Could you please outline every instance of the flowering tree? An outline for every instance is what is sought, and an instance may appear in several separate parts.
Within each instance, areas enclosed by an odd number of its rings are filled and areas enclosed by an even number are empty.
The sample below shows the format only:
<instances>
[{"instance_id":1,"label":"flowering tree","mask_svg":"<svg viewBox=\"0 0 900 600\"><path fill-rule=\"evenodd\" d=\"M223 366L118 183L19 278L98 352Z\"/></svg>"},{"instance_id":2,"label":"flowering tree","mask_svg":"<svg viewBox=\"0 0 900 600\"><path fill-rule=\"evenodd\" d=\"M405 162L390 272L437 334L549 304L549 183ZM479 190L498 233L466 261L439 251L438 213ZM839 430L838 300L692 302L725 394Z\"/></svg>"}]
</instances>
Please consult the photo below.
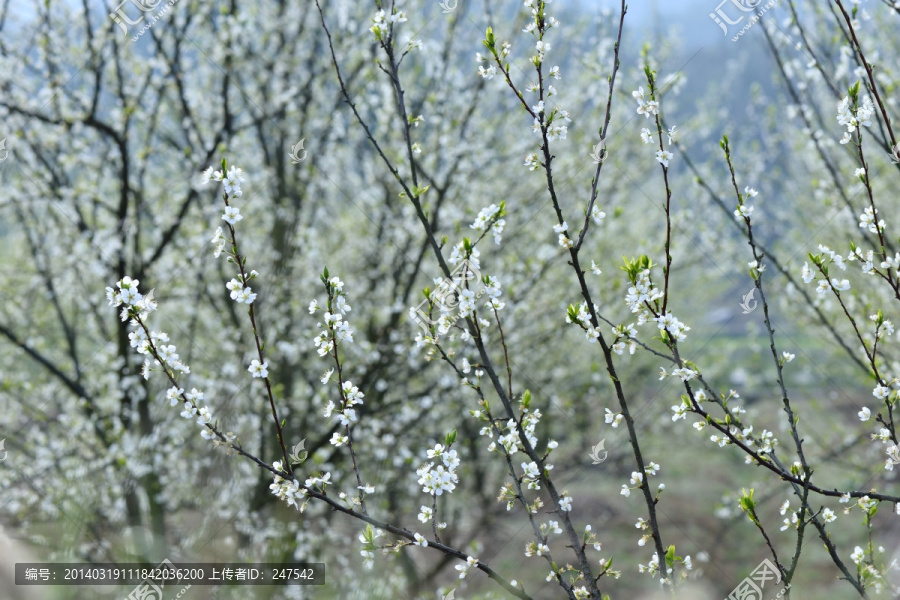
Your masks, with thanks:
<instances>
[{"instance_id":1,"label":"flowering tree","mask_svg":"<svg viewBox=\"0 0 900 600\"><path fill-rule=\"evenodd\" d=\"M650 592L747 598L754 591L827 597L900 592L892 561L900 502L893 469L900 459L893 414L900 385L891 343L891 300L900 300L900 255L890 239L890 187L900 155L891 115L898 109L890 67L876 61L893 40L882 31L900 11L891 4L869 6L886 24L855 3L781 7L785 23L761 20L757 38L768 46L788 108L765 115L766 97L750 98L758 141L702 104L698 117L686 116L684 74L669 66L671 49L627 49L628 13L624 1L596 15L600 32L588 52L574 45L577 12L553 14L547 0L527 0L511 20L454 5L399 5L315 1L313 6L180 3L164 23L114 11L112 23L86 6L42 5L11 27L42 42L4 49L4 114L10 133L6 214L18 229L5 235L26 264L4 275L7 302L0 313L5 359L24 366L4 379L10 461L2 473L7 522L38 545L49 543L36 524L56 524L61 542L47 556L92 561L203 556L326 561L338 573L378 568L381 594L431 598L463 584L471 596L596 598ZM734 349L719 344L700 291L726 295L733 311L756 327ZM334 576L323 597L373 596L369 588ZM411 35L442 15L437 33ZM71 39L56 34L68 22L79 22ZM203 549L220 539L221 554Z\"/></svg>"}]
</instances>

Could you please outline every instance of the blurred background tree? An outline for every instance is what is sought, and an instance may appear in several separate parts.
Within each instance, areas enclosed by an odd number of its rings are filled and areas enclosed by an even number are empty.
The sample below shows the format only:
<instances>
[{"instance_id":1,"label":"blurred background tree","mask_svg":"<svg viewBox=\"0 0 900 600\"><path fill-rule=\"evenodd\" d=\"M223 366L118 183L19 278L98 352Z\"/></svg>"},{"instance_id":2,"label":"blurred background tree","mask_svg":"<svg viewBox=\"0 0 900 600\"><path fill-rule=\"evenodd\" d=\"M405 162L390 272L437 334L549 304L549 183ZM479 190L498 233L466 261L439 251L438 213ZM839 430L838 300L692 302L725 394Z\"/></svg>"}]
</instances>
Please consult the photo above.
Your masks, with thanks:
<instances>
[{"instance_id":1,"label":"blurred background tree","mask_svg":"<svg viewBox=\"0 0 900 600\"><path fill-rule=\"evenodd\" d=\"M348 350L349 377L367 396L356 431L373 506L387 521L412 525L424 497L414 475L427 449L457 427L463 464L458 491L439 500L449 523L444 541L473 551L544 598L560 591L521 555L529 534L496 498L505 475L478 435L474 397L440 361L426 361L407 311L441 275L414 212L344 103L318 13L310 3L180 0L150 28L112 23L109 7L83 0L0 6L0 112L8 157L0 163L0 232L4 249L0 282L0 432L10 456L0 467L0 523L43 560L81 562L188 560L319 561L329 564L327 588L253 591L260 598L429 598L458 584L451 559L407 552L376 558L376 571L364 572L356 538L361 526L317 505L299 516L270 495L271 474L215 451L163 401L164 382L143 379L125 329L104 301L102 289L128 274L156 293L161 327L170 332L220 418L264 461L278 460L267 404L245 375L252 339L225 293L228 265L211 259L210 238L220 220L216 192L198 185L200 172L225 157L245 170L241 249L261 275L258 303L288 441L306 440L310 464L342 480L352 473L347 457L328 443L335 428L322 418L324 362L314 353L315 322L306 305L322 293L318 277L325 265L343 280L353 303L357 343ZM839 252L867 235L855 223L863 205L851 148L842 145L834 108L854 81L865 78L834 4L783 1L736 42L721 37L705 2L691 4L679 21L640 13L626 23L600 200L608 221L585 242L601 270L596 296L614 322L629 322L620 257L662 253L664 189L641 139L630 92L644 83L644 61L659 72L664 118L681 132L671 175L675 232L672 301L680 318L692 327L688 356L723 393L736 388L755 423L787 437L760 313L743 314L739 302L750 289L747 250L717 140L728 132L741 181L759 190L757 240L767 249L774 324L799 356L787 376L803 416L809 457L834 487L898 489L856 412L870 401L871 377L837 305L805 288L798 274L807 253L826 243ZM626 435L603 421L614 399L600 360L565 323L565 305L581 300L556 235L544 177L522 165L536 145L524 115L500 78L482 80L473 59L488 25L517 49L531 44L520 3L463 2L446 13L438 2L408 1L398 46L417 39L401 64L408 113L424 117L413 131L431 227L455 246L483 206L507 202L504 243L482 245L482 271L500 278L508 308L504 329L517 375L545 414L542 426L558 442L555 475L575 496L578 523L592 523L624 576L607 584L613 597L651 593L658 584L636 573L651 551L637 546L633 522L643 514L617 492L634 468ZM672 423L670 407L681 396L670 380L657 381L658 358L640 351L622 365L648 455L665 458L664 530L675 545L694 556L699 595L726 596L765 554L765 544L737 506L741 487L756 488L761 511L776 519L784 485L745 465L739 452L711 452L709 440ZM594 166L589 155L604 115L619 15L616 2L552 6L563 27L550 54L563 73L558 96L572 115L568 138L554 146L556 179L573 220L578 218ZM346 87L389 159L403 166L405 140L393 90L370 32L374 3L334 0L322 4ZM871 0L856 15L890 114L899 115L896 89L897 7ZM825 552L811 547L793 589L802 598L851 597ZM869 130L880 177L870 176L886 211L896 209L897 168L888 157L889 137L881 121ZM891 309L883 290L861 284L850 297L854 310ZM889 557L898 553L896 519L884 514L875 535ZM832 531L845 559L860 543L858 526L841 522ZM465 598L504 596L484 577L466 580ZM107 598L119 590L51 589L51 598ZM598 468L588 454L603 437L610 457ZM523 51L512 61L524 87L530 67ZM190 598L213 597L213 590L192 587ZM134 19L134 5L119 5Z\"/></svg>"}]
</instances>

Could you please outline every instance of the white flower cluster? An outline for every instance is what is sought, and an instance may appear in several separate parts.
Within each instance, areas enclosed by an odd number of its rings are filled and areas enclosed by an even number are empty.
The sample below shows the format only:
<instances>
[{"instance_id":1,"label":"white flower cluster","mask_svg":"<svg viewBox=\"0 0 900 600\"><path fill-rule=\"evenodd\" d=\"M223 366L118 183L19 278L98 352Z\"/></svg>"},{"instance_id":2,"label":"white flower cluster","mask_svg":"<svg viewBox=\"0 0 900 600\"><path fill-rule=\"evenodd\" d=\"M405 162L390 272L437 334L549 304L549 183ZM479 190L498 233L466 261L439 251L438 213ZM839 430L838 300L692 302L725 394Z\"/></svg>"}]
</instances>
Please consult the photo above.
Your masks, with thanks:
<instances>
[{"instance_id":1,"label":"white flower cluster","mask_svg":"<svg viewBox=\"0 0 900 600\"><path fill-rule=\"evenodd\" d=\"M329 472L325 472L320 476L309 478L305 480L304 485L307 489L308 488L318 487L320 491L325 492L327 487L331 482L331 475Z\"/></svg>"},{"instance_id":2,"label":"white flower cluster","mask_svg":"<svg viewBox=\"0 0 900 600\"><path fill-rule=\"evenodd\" d=\"M523 470L522 482L526 484L528 489L537 490L541 489L540 484L540 473L537 464L533 461L528 463L524 462L520 463Z\"/></svg>"},{"instance_id":3,"label":"white flower cluster","mask_svg":"<svg viewBox=\"0 0 900 600\"><path fill-rule=\"evenodd\" d=\"M662 380L670 376L677 377L683 381L688 381L696 377L699 373L691 368L685 367L673 369L671 373L667 373L666 369L661 367L659 380Z\"/></svg>"},{"instance_id":4,"label":"white flower cluster","mask_svg":"<svg viewBox=\"0 0 900 600\"><path fill-rule=\"evenodd\" d=\"M123 304L130 306L139 306L144 300L143 295L138 291L139 280L134 280L126 276L117 283L118 290L108 287L106 289L107 300L111 306L119 306ZM148 309L148 314L153 309Z\"/></svg>"},{"instance_id":5,"label":"white flower cluster","mask_svg":"<svg viewBox=\"0 0 900 600\"><path fill-rule=\"evenodd\" d=\"M663 292L654 286L650 279L650 269L644 269L637 273L634 284L628 288L626 295L625 302L633 313L638 313L637 326L639 327L651 321L656 323L659 330L666 331L673 340L682 341L686 339L686 332L692 330L670 312L654 316L647 308L646 303L657 301L664 296ZM636 336L636 331L633 323L614 328L613 332L616 337L616 345L613 349L621 354L627 345L618 338L627 336L633 339L628 342L627 348L633 354L635 344L633 340ZM684 382L697 375L696 371L685 368L679 368L672 372L672 376L679 376ZM661 379L668 375L665 370L661 369Z\"/></svg>"},{"instance_id":6,"label":"white flower cluster","mask_svg":"<svg viewBox=\"0 0 900 600\"><path fill-rule=\"evenodd\" d=\"M790 500L785 500L779 510L780 514L784 516L783 524L779 530L784 531L790 528L796 528L799 526L800 514L802 511L791 511L790 516L785 516L790 509ZM826 508L822 515L825 522L830 523L836 520L836 516L833 510Z\"/></svg>"},{"instance_id":7,"label":"white flower cluster","mask_svg":"<svg viewBox=\"0 0 900 600\"><path fill-rule=\"evenodd\" d=\"M875 108L870 98L867 95L863 100L862 105L857 108L855 114L850 104L851 101L849 96L845 96L837 105L837 121L847 129L840 141L841 144L847 144L852 138L851 134L861 126L870 127L872 126L871 118L874 114Z\"/></svg>"},{"instance_id":8,"label":"white flower cluster","mask_svg":"<svg viewBox=\"0 0 900 600\"><path fill-rule=\"evenodd\" d=\"M647 573L651 575L659 571L659 559L658 554L654 553L649 561L648 565L639 564L639 573Z\"/></svg>"},{"instance_id":9,"label":"white flower cluster","mask_svg":"<svg viewBox=\"0 0 900 600\"><path fill-rule=\"evenodd\" d=\"M820 244L818 248L821 254L811 256L815 265L821 270L827 273L827 268L832 263L837 266L842 270L846 270L846 264L842 256L833 251L828 247ZM816 291L820 296L826 294L830 288L837 292L850 290L851 286L848 279L831 278L830 281L827 279L818 280ZM806 260L801 270L801 276L805 283L809 283L815 280L816 274ZM856 260L858 257L854 252L848 255L848 260ZM871 262L868 260L868 267L864 263L862 271L867 272L866 269L872 267ZM859 257L863 256L860 252Z\"/></svg>"},{"instance_id":10,"label":"white flower cluster","mask_svg":"<svg viewBox=\"0 0 900 600\"><path fill-rule=\"evenodd\" d=\"M860 268L862 273L868 275L875 275L876 273L874 266L874 250L869 250L864 252L860 247L854 247L847 257L847 261L858 261L861 263ZM806 279L807 270L804 270L804 282L809 283Z\"/></svg>"},{"instance_id":11,"label":"white flower cluster","mask_svg":"<svg viewBox=\"0 0 900 600\"><path fill-rule=\"evenodd\" d=\"M324 409L323 415L327 420L333 416L339 421L342 426L347 426L358 421L358 416L354 407L364 403L364 394L355 386L349 381L344 381L341 387L342 399L341 404L338 408L333 401L329 400ZM346 437L336 433L331 440L332 445L340 446L348 441Z\"/></svg>"},{"instance_id":12,"label":"white flower cluster","mask_svg":"<svg viewBox=\"0 0 900 600\"><path fill-rule=\"evenodd\" d=\"M663 298L663 293L651 283L649 275L651 270L645 269L640 272L634 285L628 288L625 301L632 313L640 313L644 323L648 320L649 315L644 306L644 302L651 302ZM639 321L639 325L644 324Z\"/></svg>"},{"instance_id":13,"label":"white flower cluster","mask_svg":"<svg viewBox=\"0 0 900 600\"><path fill-rule=\"evenodd\" d=\"M657 101L653 100L645 100L645 92L641 86L639 89L632 92L633 97L637 103L637 113L642 114L648 119L651 115L659 115L659 105ZM669 162L674 159L674 155L669 149L659 149L655 155L656 159L663 167L668 168ZM640 133L642 142L649 145L656 138L649 128L642 128ZM670 146L678 140L679 132L676 126L672 126L667 131L667 139Z\"/></svg>"},{"instance_id":14,"label":"white flower cluster","mask_svg":"<svg viewBox=\"0 0 900 600\"><path fill-rule=\"evenodd\" d=\"M659 105L657 101L653 100L645 101L645 93L642 87L637 90L632 92L632 96L637 102L637 114L643 114L647 119L652 115L657 115L659 112Z\"/></svg>"},{"instance_id":15,"label":"white flower cluster","mask_svg":"<svg viewBox=\"0 0 900 600\"><path fill-rule=\"evenodd\" d=\"M184 390L173 386L167 392L166 398L170 401L170 406L175 406L181 398L185 399L180 416L187 419L191 419L197 416L197 424L202 426L201 435L204 439L213 441L218 445L221 443L216 439L216 435L211 427L207 427L212 421L212 414L210 409L206 406L198 409L197 403L204 399L204 393L194 387L189 393L184 393ZM230 432L226 437L229 444L237 437Z\"/></svg>"},{"instance_id":16,"label":"white flower cluster","mask_svg":"<svg viewBox=\"0 0 900 600\"><path fill-rule=\"evenodd\" d=\"M463 242L453 250L447 263L458 265L449 278L434 278L435 288L430 292L429 299L440 313L436 321L430 321L437 326L437 338L446 335L458 320L473 317L478 300L486 296L485 307L497 311L503 310L506 304L499 299L502 294L500 281L494 276L479 276L478 253L477 248L471 247L471 253L468 259L464 259ZM419 346L437 343L435 336L420 334L415 338ZM492 322L479 316L478 323L482 330L488 328ZM410 319L419 320L418 307L409 308ZM463 339L468 339L468 331L463 331ZM482 332L483 340L488 338ZM469 372L466 367L463 372Z\"/></svg>"},{"instance_id":17,"label":"white flower cluster","mask_svg":"<svg viewBox=\"0 0 900 600\"><path fill-rule=\"evenodd\" d=\"M635 353L637 346L636 339L638 335L633 323L629 323L612 328L612 332L615 337L613 342L612 349L617 355L622 355L627 347L630 355Z\"/></svg>"},{"instance_id":18,"label":"white flower cluster","mask_svg":"<svg viewBox=\"0 0 900 600\"><path fill-rule=\"evenodd\" d=\"M238 208L233 206L227 206L221 218L229 224L233 226L239 221L243 219Z\"/></svg>"},{"instance_id":19,"label":"white flower cluster","mask_svg":"<svg viewBox=\"0 0 900 600\"><path fill-rule=\"evenodd\" d=\"M859 217L859 227L865 229L871 233L883 233L885 229L885 222L883 219L876 221L877 207L875 210L871 207L866 207L863 212Z\"/></svg>"},{"instance_id":20,"label":"white flower cluster","mask_svg":"<svg viewBox=\"0 0 900 600\"><path fill-rule=\"evenodd\" d=\"M585 336L589 343L596 343L600 336L600 331L591 324L591 319L587 303L583 301L574 311L570 308L566 316L566 323L578 323L585 330ZM595 312L599 310L598 306L594 305ZM614 329L614 333L617 331Z\"/></svg>"},{"instance_id":21,"label":"white flower cluster","mask_svg":"<svg viewBox=\"0 0 900 600\"><path fill-rule=\"evenodd\" d=\"M505 220L498 217L501 213L501 208L494 203L488 207L481 209L476 219L470 226L470 228L483 232L490 228L492 234L494 238L495 243L499 245L501 241L503 229L505 225Z\"/></svg>"},{"instance_id":22,"label":"white flower cluster","mask_svg":"<svg viewBox=\"0 0 900 600\"><path fill-rule=\"evenodd\" d=\"M426 523L433 518L433 511L431 507L426 506L422 505L420 508L420 511L417 518L423 523ZM436 529L441 530L447 527L447 522L439 522L435 524Z\"/></svg>"},{"instance_id":23,"label":"white flower cluster","mask_svg":"<svg viewBox=\"0 0 900 600\"><path fill-rule=\"evenodd\" d=\"M636 471L632 473L628 484L623 484L620 494L626 497L630 496L632 490L639 489L643 486L644 476L646 474L648 478L657 474L660 469L660 465L651 461L644 469L644 473Z\"/></svg>"},{"instance_id":24,"label":"white flower cluster","mask_svg":"<svg viewBox=\"0 0 900 600\"><path fill-rule=\"evenodd\" d=\"M544 556L548 556L550 551L548 546L542 542L537 542L531 541L526 544L524 553L526 557L531 557L535 556L539 557Z\"/></svg>"},{"instance_id":25,"label":"white flower cluster","mask_svg":"<svg viewBox=\"0 0 900 600\"><path fill-rule=\"evenodd\" d=\"M457 565L454 568L460 572L459 578L461 579L465 578L466 575L471 567L476 567L479 561L476 557L468 556L465 564Z\"/></svg>"},{"instance_id":26,"label":"white flower cluster","mask_svg":"<svg viewBox=\"0 0 900 600\"><path fill-rule=\"evenodd\" d=\"M106 287L106 297L110 306L124 306L120 313L120 317L123 322L136 317L142 318L157 309L157 305L152 297L152 292L146 298L138 291L139 281L126 276L116 284L118 289Z\"/></svg>"},{"instance_id":27,"label":"white flower cluster","mask_svg":"<svg viewBox=\"0 0 900 600\"><path fill-rule=\"evenodd\" d=\"M885 573L874 566L875 559L873 556L866 560L868 552L859 546L856 546L850 558L857 566L858 576L865 582L874 589L878 596L885 588ZM884 570L888 572L897 569L897 560L895 559ZM877 551L883 555L885 551L884 546L878 546ZM872 547L870 552L874 555L876 549Z\"/></svg>"},{"instance_id":28,"label":"white flower cluster","mask_svg":"<svg viewBox=\"0 0 900 600\"><path fill-rule=\"evenodd\" d=\"M611 409L607 408L605 410L605 423L610 424L614 428L618 428L624 416L620 413L614 413Z\"/></svg>"},{"instance_id":29,"label":"white flower cluster","mask_svg":"<svg viewBox=\"0 0 900 600\"><path fill-rule=\"evenodd\" d=\"M687 414L690 410L691 407L687 400L683 400L681 404L671 406L671 409L673 413L672 420L674 422L680 419L685 419Z\"/></svg>"},{"instance_id":30,"label":"white flower cluster","mask_svg":"<svg viewBox=\"0 0 900 600\"><path fill-rule=\"evenodd\" d=\"M257 359L253 359L248 369L248 370L253 378L266 378L268 375L268 369L267 371L268 363L266 362L259 363L261 362Z\"/></svg>"},{"instance_id":31,"label":"white flower cluster","mask_svg":"<svg viewBox=\"0 0 900 600\"><path fill-rule=\"evenodd\" d=\"M214 257L217 258L221 255L225 247L229 242L227 238L224 235L222 227L218 227L212 239L211 238L211 243L214 244Z\"/></svg>"},{"instance_id":32,"label":"white flower cluster","mask_svg":"<svg viewBox=\"0 0 900 600\"><path fill-rule=\"evenodd\" d=\"M302 512L306 505L301 503L308 493L306 489L300 486L298 481L294 479L286 480L279 475L275 475L273 483L269 487L273 494L278 498L286 502L289 506L293 506ZM275 461L272 466L278 471L283 471L283 465L281 461Z\"/></svg>"},{"instance_id":33,"label":"white flower cluster","mask_svg":"<svg viewBox=\"0 0 900 600\"><path fill-rule=\"evenodd\" d=\"M885 463L885 470L893 471L894 465L900 464L900 445L893 444L886 447L886 453L888 457Z\"/></svg>"},{"instance_id":34,"label":"white flower cluster","mask_svg":"<svg viewBox=\"0 0 900 600\"><path fill-rule=\"evenodd\" d=\"M447 260L448 263L454 266L465 260L475 270L480 270L480 252L477 248L473 246L468 256L466 254L465 243L461 241L451 249L451 254ZM441 279L436 279L434 283L438 283Z\"/></svg>"},{"instance_id":35,"label":"white flower cluster","mask_svg":"<svg viewBox=\"0 0 900 600\"><path fill-rule=\"evenodd\" d=\"M131 318L131 324L138 327L128 334L130 344L139 355L153 356L155 351L154 364L163 366L173 380L180 373L190 374L190 368L179 359L176 346L168 343L170 337L164 332L151 331L148 338L146 326L142 320L158 308L152 292L144 296L139 291L139 280L125 277L116 284L118 289L106 288L107 298L111 306L124 306L122 313L123 320ZM172 407L183 401L181 416L188 419L196 418L196 423L202 427L201 434L204 439L215 441L216 445L223 444L230 445L236 436L229 432L225 437L225 442L219 441L211 425L213 421L212 412L208 406L198 407L198 403L204 399L204 392L194 388L186 394L182 388L174 386L167 390L166 397ZM144 363L142 371L144 378L148 379L151 364L149 358Z\"/></svg>"},{"instance_id":36,"label":"white flower cluster","mask_svg":"<svg viewBox=\"0 0 900 600\"><path fill-rule=\"evenodd\" d=\"M739 220L749 219L752 215L754 211L754 206L743 203L745 198L741 197L738 205L733 214L734 214L735 218ZM747 199L758 196L758 191L748 186L744 190L747 195Z\"/></svg>"},{"instance_id":37,"label":"white flower cluster","mask_svg":"<svg viewBox=\"0 0 900 600\"><path fill-rule=\"evenodd\" d=\"M685 332L690 330L691 328L685 325L671 313L668 312L663 315L652 319L657 322L659 329L667 331L674 338L679 341L682 341L687 338Z\"/></svg>"},{"instance_id":38,"label":"white flower cluster","mask_svg":"<svg viewBox=\"0 0 900 600\"><path fill-rule=\"evenodd\" d=\"M638 567L640 573L645 573L651 576L659 572L659 556L655 552L647 565L639 564ZM692 558L688 555L683 558L679 557L675 557L675 562L680 562L684 565L684 570L678 570L677 579L682 580L688 578L688 573L692 568ZM660 583L664 585L672 585L672 576L675 576L676 567L671 564L669 570L670 576L665 578L660 578Z\"/></svg>"},{"instance_id":39,"label":"white flower cluster","mask_svg":"<svg viewBox=\"0 0 900 600\"><path fill-rule=\"evenodd\" d=\"M423 486L422 491L433 496L440 496L445 491L452 493L458 482L456 470L460 463L456 450L447 449L441 444L437 444L426 452L429 459L435 459L440 458L442 464L438 464L435 469L435 462L428 462L422 465L416 472L419 476L418 483Z\"/></svg>"},{"instance_id":40,"label":"white flower cluster","mask_svg":"<svg viewBox=\"0 0 900 600\"><path fill-rule=\"evenodd\" d=\"M211 179L215 181L222 181L226 193L230 198L234 198L242 196L241 182L245 181L244 172L238 167L233 166L226 171L214 171L214 167L210 167L203 173L201 182L202 186L208 184ZM238 213L235 222L241 218ZM235 223L229 221L232 225ZM223 219L227 220L223 215Z\"/></svg>"},{"instance_id":41,"label":"white flower cluster","mask_svg":"<svg viewBox=\"0 0 900 600\"><path fill-rule=\"evenodd\" d=\"M180 360L175 345L166 345L169 340L168 335L164 332L151 332L148 338L146 329L140 320L146 318L149 314L157 309L157 305L153 298L152 292L145 296L138 291L139 281L126 276L117 283L117 290L107 287L106 296L110 306L123 306L120 315L123 321L131 319L131 325L136 326L135 330L129 333L130 344L139 354L147 356L152 355L152 347L156 348L157 360L155 357L152 364L159 365L163 364L174 373L190 373L190 368ZM144 363L142 370L143 377L148 380L151 363L148 358Z\"/></svg>"},{"instance_id":42,"label":"white flower cluster","mask_svg":"<svg viewBox=\"0 0 900 600\"><path fill-rule=\"evenodd\" d=\"M344 315L352 310L351 306L346 302L346 297L343 293L343 282L336 276L328 280L332 290L331 308L334 312L324 310L324 329L313 339L318 355L324 356L333 350L336 342L344 341L353 342L353 332L349 323L343 319ZM321 309L316 300L312 300L309 306L309 313L313 314ZM316 324L317 328L323 329L322 322Z\"/></svg>"},{"instance_id":43,"label":"white flower cluster","mask_svg":"<svg viewBox=\"0 0 900 600\"><path fill-rule=\"evenodd\" d=\"M758 453L764 455L772 452L778 441L773 432L763 429L756 438L752 437L753 430L752 426L739 431L732 425L730 431L735 438L745 443L750 447L758 447Z\"/></svg>"},{"instance_id":44,"label":"white flower cluster","mask_svg":"<svg viewBox=\"0 0 900 600\"><path fill-rule=\"evenodd\" d=\"M368 524L366 528L358 537L359 541L363 544L363 548L360 552L364 562L364 568L368 570L372 569L374 565L374 552L378 547L374 542L379 538L386 537L385 532L381 529L374 529Z\"/></svg>"},{"instance_id":45,"label":"white flower cluster","mask_svg":"<svg viewBox=\"0 0 900 600\"><path fill-rule=\"evenodd\" d=\"M566 221L564 221L560 224L554 225L553 228L554 231L559 234L559 245L565 248L571 248L574 246L574 242L567 237L567 232L568 226Z\"/></svg>"},{"instance_id":46,"label":"white flower cluster","mask_svg":"<svg viewBox=\"0 0 900 600\"><path fill-rule=\"evenodd\" d=\"M547 133L547 138L548 142L567 138L567 125L552 124L560 118L565 122L572 122L568 111L563 109L558 104L553 111L546 117ZM541 135L542 129L542 124L539 118L535 116L532 126L532 132L537 135Z\"/></svg>"},{"instance_id":47,"label":"white flower cluster","mask_svg":"<svg viewBox=\"0 0 900 600\"><path fill-rule=\"evenodd\" d=\"M525 451L522 442L519 438L519 426L514 419L509 419L506 424L505 429L507 433L499 435L497 440L504 449L506 454L511 456L520 450ZM532 448L537 445L538 439L534 434L535 429L541 418L542 414L538 408L533 411L527 412L522 418L522 423L525 436ZM481 435L486 435L493 438L493 431L491 427L484 427L480 432ZM497 451L497 442L492 442L488 447L488 451L494 452ZM546 464L545 469L550 470L554 467Z\"/></svg>"},{"instance_id":48,"label":"white flower cluster","mask_svg":"<svg viewBox=\"0 0 900 600\"><path fill-rule=\"evenodd\" d=\"M753 433L753 426L748 426L741 429L735 423L740 423L740 415L746 413L746 409L738 405L734 405L727 408L730 424L728 428L728 435L722 435L714 434L710 436L710 441L724 447L732 443L732 439L743 443L751 448L756 447L759 455L770 454L779 443L773 433L764 428L758 435ZM687 401L683 399L683 407L673 406L673 422L681 417L682 411L689 411ZM707 400L705 392L699 390L694 393L695 400L699 403ZM708 424L704 419L693 424L694 429L702 432ZM730 390L729 395L723 400L727 401L741 397L736 391ZM748 464L755 462L755 458L748 453L744 460Z\"/></svg>"},{"instance_id":49,"label":"white flower cluster","mask_svg":"<svg viewBox=\"0 0 900 600\"><path fill-rule=\"evenodd\" d=\"M656 152L656 157L657 161L665 167L668 168L669 164L669 161L673 159L675 155L668 150L660 150Z\"/></svg>"},{"instance_id":50,"label":"white flower cluster","mask_svg":"<svg viewBox=\"0 0 900 600\"><path fill-rule=\"evenodd\" d=\"M486 276L484 283L483 294L488 297L485 306L499 312L505 307L505 303L500 301L499 299L502 294L500 281L494 276Z\"/></svg>"},{"instance_id":51,"label":"white flower cluster","mask_svg":"<svg viewBox=\"0 0 900 600\"><path fill-rule=\"evenodd\" d=\"M497 71L495 65L490 65L486 67L479 65L478 70L479 75L484 79L492 79L496 75ZM482 62L488 60L480 54L482 53L476 53L476 62Z\"/></svg>"},{"instance_id":52,"label":"white flower cluster","mask_svg":"<svg viewBox=\"0 0 900 600\"><path fill-rule=\"evenodd\" d=\"M479 65L479 74L485 79L492 79L497 72L495 67L492 65L486 69ZM503 59L508 56L511 50L511 46L509 42L503 42L500 50L498 53L499 58ZM476 54L476 62L484 62L489 59L485 59L480 52Z\"/></svg>"},{"instance_id":53,"label":"white flower cluster","mask_svg":"<svg viewBox=\"0 0 900 600\"><path fill-rule=\"evenodd\" d=\"M391 15L387 16L384 10L378 10L373 18L373 26L369 29L374 35L376 40L382 40L391 27L396 23L402 23L408 21L405 12L395 9Z\"/></svg>"},{"instance_id":54,"label":"white flower cluster","mask_svg":"<svg viewBox=\"0 0 900 600\"><path fill-rule=\"evenodd\" d=\"M230 282L226 283L226 287L230 292L230 297L238 303L252 304L258 295L253 292L251 287L245 285L241 280L233 278ZM251 278L256 273L255 271L251 274ZM242 274L238 274L238 277L242 278Z\"/></svg>"}]
</instances>

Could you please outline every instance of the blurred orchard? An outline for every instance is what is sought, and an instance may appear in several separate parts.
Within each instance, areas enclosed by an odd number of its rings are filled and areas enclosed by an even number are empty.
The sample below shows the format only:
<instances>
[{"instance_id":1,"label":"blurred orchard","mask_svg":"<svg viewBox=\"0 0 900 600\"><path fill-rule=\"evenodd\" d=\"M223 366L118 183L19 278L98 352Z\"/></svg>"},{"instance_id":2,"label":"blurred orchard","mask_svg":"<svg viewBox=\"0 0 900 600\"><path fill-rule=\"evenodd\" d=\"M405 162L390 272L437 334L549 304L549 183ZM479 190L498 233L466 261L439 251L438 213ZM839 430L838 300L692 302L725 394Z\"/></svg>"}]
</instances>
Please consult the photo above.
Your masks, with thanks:
<instances>
[{"instance_id":1,"label":"blurred orchard","mask_svg":"<svg viewBox=\"0 0 900 600\"><path fill-rule=\"evenodd\" d=\"M325 562L324 586L191 586L180 598L439 599L671 598L760 600L900 597L900 452L896 420L900 367L894 326L900 307L900 71L900 3L889 0L735 0L686 3L677 23L615 1L348 0L59 2L22 0L0 5L0 296L0 517L4 598L135 598L133 586L14 586L13 563Z\"/></svg>"}]
</instances>

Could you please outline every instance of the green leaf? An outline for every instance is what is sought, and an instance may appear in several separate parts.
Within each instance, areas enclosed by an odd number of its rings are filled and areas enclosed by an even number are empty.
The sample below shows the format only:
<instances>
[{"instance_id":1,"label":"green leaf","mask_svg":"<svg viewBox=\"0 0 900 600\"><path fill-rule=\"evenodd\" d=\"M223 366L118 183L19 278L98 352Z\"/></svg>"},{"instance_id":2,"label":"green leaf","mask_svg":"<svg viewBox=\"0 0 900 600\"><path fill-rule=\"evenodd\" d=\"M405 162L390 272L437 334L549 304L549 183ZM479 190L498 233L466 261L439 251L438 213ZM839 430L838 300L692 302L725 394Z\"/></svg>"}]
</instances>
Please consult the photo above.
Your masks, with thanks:
<instances>
[{"instance_id":1,"label":"green leaf","mask_svg":"<svg viewBox=\"0 0 900 600\"><path fill-rule=\"evenodd\" d=\"M675 559L675 545L670 545L666 553L665 558L667 566L671 569L674 565Z\"/></svg>"},{"instance_id":2,"label":"green leaf","mask_svg":"<svg viewBox=\"0 0 900 600\"><path fill-rule=\"evenodd\" d=\"M484 46L489 49L493 52L495 47L496 40L491 27L486 28L486 35L483 41Z\"/></svg>"},{"instance_id":3,"label":"green leaf","mask_svg":"<svg viewBox=\"0 0 900 600\"><path fill-rule=\"evenodd\" d=\"M457 430L455 429L448 433L445 438L445 447L449 447L456 441L457 437Z\"/></svg>"}]
</instances>

